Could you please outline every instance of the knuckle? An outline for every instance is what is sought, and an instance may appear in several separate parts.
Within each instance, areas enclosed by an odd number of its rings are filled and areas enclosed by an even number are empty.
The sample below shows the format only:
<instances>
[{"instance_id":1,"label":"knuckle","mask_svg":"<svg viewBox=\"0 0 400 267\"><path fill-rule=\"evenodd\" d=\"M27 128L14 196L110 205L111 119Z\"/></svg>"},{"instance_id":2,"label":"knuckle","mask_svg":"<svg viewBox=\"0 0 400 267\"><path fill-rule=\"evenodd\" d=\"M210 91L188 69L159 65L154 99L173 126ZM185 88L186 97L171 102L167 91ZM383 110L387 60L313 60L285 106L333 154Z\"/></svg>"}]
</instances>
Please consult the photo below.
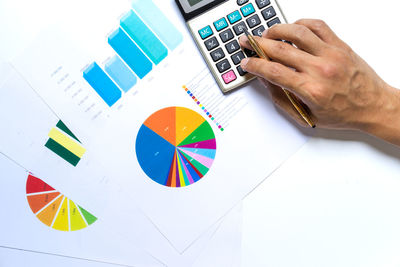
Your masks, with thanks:
<instances>
[{"instance_id":1,"label":"knuckle","mask_svg":"<svg viewBox=\"0 0 400 267\"><path fill-rule=\"evenodd\" d=\"M322 75L326 78L331 79L337 77L339 73L339 69L337 65L333 63L326 63L322 65L321 64L320 70Z\"/></svg>"},{"instance_id":2,"label":"knuckle","mask_svg":"<svg viewBox=\"0 0 400 267\"><path fill-rule=\"evenodd\" d=\"M278 55L285 54L287 50L287 47L285 43L280 41L274 41L274 43L271 47L273 51L271 51L275 54L280 54Z\"/></svg>"},{"instance_id":3,"label":"knuckle","mask_svg":"<svg viewBox=\"0 0 400 267\"><path fill-rule=\"evenodd\" d=\"M269 71L269 76L275 80L279 79L281 77L282 73L281 68L276 64L272 64L269 68L268 73Z\"/></svg>"},{"instance_id":4,"label":"knuckle","mask_svg":"<svg viewBox=\"0 0 400 267\"><path fill-rule=\"evenodd\" d=\"M302 40L307 36L309 29L306 27L302 25L299 25L294 31L294 36L297 41L301 41Z\"/></svg>"},{"instance_id":5,"label":"knuckle","mask_svg":"<svg viewBox=\"0 0 400 267\"><path fill-rule=\"evenodd\" d=\"M303 25L306 24L308 20L303 18L298 20L294 23L297 24Z\"/></svg>"},{"instance_id":6,"label":"knuckle","mask_svg":"<svg viewBox=\"0 0 400 267\"><path fill-rule=\"evenodd\" d=\"M322 20L318 19L314 20L313 20L311 24L314 29L317 30L325 30L327 28L327 24Z\"/></svg>"},{"instance_id":7,"label":"knuckle","mask_svg":"<svg viewBox=\"0 0 400 267\"><path fill-rule=\"evenodd\" d=\"M315 85L309 89L309 93L314 102L319 104L320 106L324 106L327 104L327 100L326 93L323 87L322 87L318 85Z\"/></svg>"}]
</instances>

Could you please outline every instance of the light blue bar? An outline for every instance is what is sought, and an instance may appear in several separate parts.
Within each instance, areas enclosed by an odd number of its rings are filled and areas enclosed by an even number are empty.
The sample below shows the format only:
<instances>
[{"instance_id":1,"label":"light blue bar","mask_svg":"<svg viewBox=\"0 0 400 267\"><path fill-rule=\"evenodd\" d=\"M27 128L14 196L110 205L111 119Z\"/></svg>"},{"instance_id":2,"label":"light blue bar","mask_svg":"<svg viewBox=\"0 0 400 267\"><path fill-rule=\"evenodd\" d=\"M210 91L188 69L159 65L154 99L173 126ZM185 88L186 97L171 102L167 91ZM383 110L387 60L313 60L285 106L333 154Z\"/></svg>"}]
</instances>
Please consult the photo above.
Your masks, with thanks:
<instances>
[{"instance_id":1,"label":"light blue bar","mask_svg":"<svg viewBox=\"0 0 400 267\"><path fill-rule=\"evenodd\" d=\"M122 93L115 83L111 80L103 70L99 67L97 63L93 62L83 73L84 78L98 94L110 107L114 105L121 97Z\"/></svg>"},{"instance_id":2,"label":"light blue bar","mask_svg":"<svg viewBox=\"0 0 400 267\"><path fill-rule=\"evenodd\" d=\"M110 35L108 39L108 42L111 46L128 66L135 72L137 76L141 79L145 76L151 71L153 66L151 62L141 51L137 46L123 30L120 28Z\"/></svg>"},{"instance_id":3,"label":"light blue bar","mask_svg":"<svg viewBox=\"0 0 400 267\"><path fill-rule=\"evenodd\" d=\"M168 50L154 34L144 23L137 15L136 13L131 10L131 11L121 19L121 26L126 32L135 42L143 51L156 65L166 58L168 54Z\"/></svg>"},{"instance_id":4,"label":"light blue bar","mask_svg":"<svg viewBox=\"0 0 400 267\"><path fill-rule=\"evenodd\" d=\"M105 66L105 70L109 75L118 85L124 92L128 92L137 82L137 79L133 72L132 72L118 56L115 56L109 60L106 64Z\"/></svg>"},{"instance_id":5,"label":"light blue bar","mask_svg":"<svg viewBox=\"0 0 400 267\"><path fill-rule=\"evenodd\" d=\"M152 0L133 0L133 8L141 17L144 21L170 50L174 50L177 46L183 42L183 36L165 15L161 11L154 3Z\"/></svg>"}]
</instances>

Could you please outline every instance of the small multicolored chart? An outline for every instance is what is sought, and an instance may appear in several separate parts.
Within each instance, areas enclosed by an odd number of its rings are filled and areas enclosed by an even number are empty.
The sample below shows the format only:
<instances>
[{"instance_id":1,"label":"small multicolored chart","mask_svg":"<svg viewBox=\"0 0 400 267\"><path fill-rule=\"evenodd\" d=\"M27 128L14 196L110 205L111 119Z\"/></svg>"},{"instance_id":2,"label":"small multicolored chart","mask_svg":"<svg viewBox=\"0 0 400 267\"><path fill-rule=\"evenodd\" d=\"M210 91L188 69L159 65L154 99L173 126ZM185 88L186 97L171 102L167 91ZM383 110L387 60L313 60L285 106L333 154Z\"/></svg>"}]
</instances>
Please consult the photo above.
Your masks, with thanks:
<instances>
[{"instance_id":1,"label":"small multicolored chart","mask_svg":"<svg viewBox=\"0 0 400 267\"><path fill-rule=\"evenodd\" d=\"M61 120L60 120L54 128L50 131L49 135L49 139L45 145L47 148L72 165L76 167L86 151L83 147L80 142L77 138Z\"/></svg>"},{"instance_id":2,"label":"small multicolored chart","mask_svg":"<svg viewBox=\"0 0 400 267\"><path fill-rule=\"evenodd\" d=\"M136 141L136 152L138 161L141 167L148 177L159 184L170 187L183 187L191 185L202 179L209 171L212 165L216 155L216 141L214 133L209 123L199 114L191 109L180 107L170 107L158 111L150 116L140 128Z\"/></svg>"},{"instance_id":3,"label":"small multicolored chart","mask_svg":"<svg viewBox=\"0 0 400 267\"><path fill-rule=\"evenodd\" d=\"M33 176L34 175L29 175L27 181L26 188L27 200L32 211L41 222L51 228L61 231L75 231L83 229L92 224L98 219L87 211L66 197L49 185L40 179Z\"/></svg>"}]
</instances>

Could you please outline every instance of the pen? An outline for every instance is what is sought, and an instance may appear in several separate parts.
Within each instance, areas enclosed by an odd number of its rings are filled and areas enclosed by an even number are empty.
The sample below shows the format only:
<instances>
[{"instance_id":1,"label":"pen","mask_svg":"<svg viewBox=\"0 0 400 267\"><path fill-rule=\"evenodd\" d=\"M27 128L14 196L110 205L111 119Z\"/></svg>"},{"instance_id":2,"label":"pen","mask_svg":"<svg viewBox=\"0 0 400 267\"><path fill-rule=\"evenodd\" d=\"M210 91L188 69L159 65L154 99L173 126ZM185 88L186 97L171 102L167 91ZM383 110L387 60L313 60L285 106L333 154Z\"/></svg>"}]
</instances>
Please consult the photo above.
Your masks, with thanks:
<instances>
[{"instance_id":1,"label":"pen","mask_svg":"<svg viewBox=\"0 0 400 267\"><path fill-rule=\"evenodd\" d=\"M304 106L305 104L301 103L297 97L287 90L283 88L282 89L289 100L293 106L310 127L315 128L316 126L312 119L310 115L306 110ZM269 59L264 51L257 42L252 35L248 32L246 28L243 29L247 37L251 46L255 51L258 56L263 59L269 60Z\"/></svg>"}]
</instances>

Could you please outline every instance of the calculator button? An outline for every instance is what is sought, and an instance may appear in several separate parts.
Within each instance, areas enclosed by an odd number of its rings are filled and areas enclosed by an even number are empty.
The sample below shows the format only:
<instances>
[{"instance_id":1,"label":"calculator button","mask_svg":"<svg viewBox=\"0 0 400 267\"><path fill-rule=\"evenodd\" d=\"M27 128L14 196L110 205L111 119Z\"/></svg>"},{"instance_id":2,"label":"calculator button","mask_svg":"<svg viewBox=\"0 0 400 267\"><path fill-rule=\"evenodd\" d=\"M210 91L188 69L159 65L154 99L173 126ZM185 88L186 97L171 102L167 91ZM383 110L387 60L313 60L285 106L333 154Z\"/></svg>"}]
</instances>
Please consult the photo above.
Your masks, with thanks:
<instances>
[{"instance_id":1,"label":"calculator button","mask_svg":"<svg viewBox=\"0 0 400 267\"><path fill-rule=\"evenodd\" d=\"M228 84L236 80L237 78L237 77L234 71L232 70L222 75L222 79L224 80L225 84Z\"/></svg>"},{"instance_id":2,"label":"calculator button","mask_svg":"<svg viewBox=\"0 0 400 267\"><path fill-rule=\"evenodd\" d=\"M265 20L268 20L274 17L275 15L276 17L276 13L273 7L272 6L262 11L262 14Z\"/></svg>"},{"instance_id":3,"label":"calculator button","mask_svg":"<svg viewBox=\"0 0 400 267\"><path fill-rule=\"evenodd\" d=\"M217 37L214 37L206 41L205 42L205 46L207 47L208 51L210 51L219 46L219 43L217 39L215 38Z\"/></svg>"},{"instance_id":4,"label":"calculator button","mask_svg":"<svg viewBox=\"0 0 400 267\"><path fill-rule=\"evenodd\" d=\"M211 52L211 56L214 62L216 62L225 57L225 55L222 49L223 48L219 48L215 50L216 51Z\"/></svg>"},{"instance_id":5,"label":"calculator button","mask_svg":"<svg viewBox=\"0 0 400 267\"><path fill-rule=\"evenodd\" d=\"M276 24L280 24L281 22L279 18L276 18L272 20L267 23L268 27L271 27Z\"/></svg>"},{"instance_id":6,"label":"calculator button","mask_svg":"<svg viewBox=\"0 0 400 267\"><path fill-rule=\"evenodd\" d=\"M254 30L252 32L254 36L259 36L261 37L263 32L265 31L265 27L261 25L262 26L260 26Z\"/></svg>"},{"instance_id":7,"label":"calculator button","mask_svg":"<svg viewBox=\"0 0 400 267\"><path fill-rule=\"evenodd\" d=\"M237 70L240 76L243 76L247 74L247 72L243 70L241 66L239 66L238 65Z\"/></svg>"},{"instance_id":8,"label":"calculator button","mask_svg":"<svg viewBox=\"0 0 400 267\"><path fill-rule=\"evenodd\" d=\"M235 52L240 49L239 43L235 40L234 40L229 43L225 45L226 48L229 54L231 54Z\"/></svg>"},{"instance_id":9,"label":"calculator button","mask_svg":"<svg viewBox=\"0 0 400 267\"><path fill-rule=\"evenodd\" d=\"M234 35L231 29L227 29L227 30L221 33L220 32L220 37L221 39L224 43L234 38Z\"/></svg>"},{"instance_id":10,"label":"calculator button","mask_svg":"<svg viewBox=\"0 0 400 267\"><path fill-rule=\"evenodd\" d=\"M225 59L220 62L216 64L217 68L220 73L222 73L230 69L231 67L231 66L228 60L226 59Z\"/></svg>"},{"instance_id":11,"label":"calculator button","mask_svg":"<svg viewBox=\"0 0 400 267\"><path fill-rule=\"evenodd\" d=\"M227 26L228 28L228 24L225 18L222 18L218 20L219 21L214 22L214 26L217 31L221 31L221 30L226 28Z\"/></svg>"},{"instance_id":12,"label":"calculator button","mask_svg":"<svg viewBox=\"0 0 400 267\"><path fill-rule=\"evenodd\" d=\"M260 24L261 22L261 21L258 15L256 14L246 20L249 27L252 28Z\"/></svg>"},{"instance_id":13,"label":"calculator button","mask_svg":"<svg viewBox=\"0 0 400 267\"><path fill-rule=\"evenodd\" d=\"M269 5L270 5L270 0L256 0L256 3L259 9L261 9Z\"/></svg>"},{"instance_id":14,"label":"calculator button","mask_svg":"<svg viewBox=\"0 0 400 267\"><path fill-rule=\"evenodd\" d=\"M246 17L254 13L255 11L254 6L250 3L246 5L241 8L241 11L244 17Z\"/></svg>"},{"instance_id":15,"label":"calculator button","mask_svg":"<svg viewBox=\"0 0 400 267\"><path fill-rule=\"evenodd\" d=\"M241 23L236 24L233 28L236 34L236 35L240 35L240 34L244 33L244 29L247 29L246 24L243 22L239 22Z\"/></svg>"},{"instance_id":16,"label":"calculator button","mask_svg":"<svg viewBox=\"0 0 400 267\"><path fill-rule=\"evenodd\" d=\"M210 26L207 26L203 28L204 29L199 30L199 33L200 35L203 40L212 35L213 33L213 32Z\"/></svg>"},{"instance_id":17,"label":"calculator button","mask_svg":"<svg viewBox=\"0 0 400 267\"><path fill-rule=\"evenodd\" d=\"M236 22L241 20L242 18L239 12L240 11L236 11L228 15L228 18L231 24L237 23Z\"/></svg>"},{"instance_id":18,"label":"calculator button","mask_svg":"<svg viewBox=\"0 0 400 267\"><path fill-rule=\"evenodd\" d=\"M245 4L250 0L237 0L237 4L241 6L241 5Z\"/></svg>"},{"instance_id":19,"label":"calculator button","mask_svg":"<svg viewBox=\"0 0 400 267\"><path fill-rule=\"evenodd\" d=\"M245 50L244 48L244 51L247 57L253 57L257 55L256 52L255 52L252 50L246 48Z\"/></svg>"},{"instance_id":20,"label":"calculator button","mask_svg":"<svg viewBox=\"0 0 400 267\"><path fill-rule=\"evenodd\" d=\"M244 53L241 51L237 53L232 56L231 57L232 60L235 65L241 64L240 63L245 57Z\"/></svg>"}]
</instances>

